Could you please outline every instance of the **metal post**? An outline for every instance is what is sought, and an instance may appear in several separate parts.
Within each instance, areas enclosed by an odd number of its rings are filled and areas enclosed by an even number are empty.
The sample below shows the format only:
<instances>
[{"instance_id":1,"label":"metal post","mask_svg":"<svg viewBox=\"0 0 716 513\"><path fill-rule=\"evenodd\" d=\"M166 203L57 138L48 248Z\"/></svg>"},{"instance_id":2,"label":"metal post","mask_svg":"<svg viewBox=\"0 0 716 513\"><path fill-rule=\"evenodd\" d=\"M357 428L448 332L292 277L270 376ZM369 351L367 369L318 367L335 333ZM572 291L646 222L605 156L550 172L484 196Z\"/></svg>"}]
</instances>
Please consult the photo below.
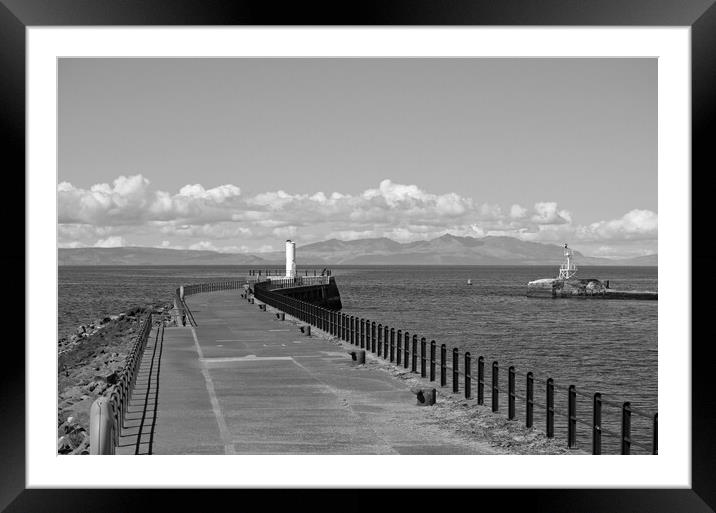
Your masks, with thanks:
<instances>
[{"instance_id":1,"label":"metal post","mask_svg":"<svg viewBox=\"0 0 716 513\"><path fill-rule=\"evenodd\" d=\"M552 438L554 435L554 382L552 378L548 378L546 388L546 434L548 438Z\"/></svg>"},{"instance_id":2,"label":"metal post","mask_svg":"<svg viewBox=\"0 0 716 513\"><path fill-rule=\"evenodd\" d=\"M435 381L436 354L436 344L435 340L431 340L430 347L430 382Z\"/></svg>"},{"instance_id":3,"label":"metal post","mask_svg":"<svg viewBox=\"0 0 716 513\"><path fill-rule=\"evenodd\" d=\"M470 400L471 394L471 356L469 352L466 352L464 356L464 363L465 367L464 368L465 379L464 388L465 398Z\"/></svg>"},{"instance_id":4,"label":"metal post","mask_svg":"<svg viewBox=\"0 0 716 513\"><path fill-rule=\"evenodd\" d=\"M526 378L526 427L530 429L533 425L534 395L534 380L532 372L528 372Z\"/></svg>"},{"instance_id":5,"label":"metal post","mask_svg":"<svg viewBox=\"0 0 716 513\"><path fill-rule=\"evenodd\" d=\"M394 362L394 355L395 343L394 345L395 337L395 329L391 327L390 332L390 359L389 357L390 362Z\"/></svg>"},{"instance_id":6,"label":"metal post","mask_svg":"<svg viewBox=\"0 0 716 513\"><path fill-rule=\"evenodd\" d=\"M383 354L382 347L382 340L383 328L382 323L378 323L377 334L377 353L379 357Z\"/></svg>"},{"instance_id":7,"label":"metal post","mask_svg":"<svg viewBox=\"0 0 716 513\"><path fill-rule=\"evenodd\" d=\"M417 344L418 342L417 335L414 334L412 338L412 361L411 372L416 373L417 371L417 355L418 357Z\"/></svg>"},{"instance_id":8,"label":"metal post","mask_svg":"<svg viewBox=\"0 0 716 513\"><path fill-rule=\"evenodd\" d=\"M90 410L89 428L90 436L90 445L89 443L90 454L115 454L115 445L114 440L116 435L114 423L109 399L105 397L100 397L92 403Z\"/></svg>"},{"instance_id":9,"label":"metal post","mask_svg":"<svg viewBox=\"0 0 716 513\"><path fill-rule=\"evenodd\" d=\"M365 319L361 317L360 322L360 348L365 348Z\"/></svg>"},{"instance_id":10,"label":"metal post","mask_svg":"<svg viewBox=\"0 0 716 513\"><path fill-rule=\"evenodd\" d=\"M453 348L452 355L452 370L453 392L456 393L459 391L459 376L458 367L459 363L458 360L459 356L457 348Z\"/></svg>"},{"instance_id":11,"label":"metal post","mask_svg":"<svg viewBox=\"0 0 716 513\"><path fill-rule=\"evenodd\" d=\"M371 352L374 353L376 352L376 324L374 320L371 324Z\"/></svg>"},{"instance_id":12,"label":"metal post","mask_svg":"<svg viewBox=\"0 0 716 513\"><path fill-rule=\"evenodd\" d=\"M631 438L631 409L630 402L623 402L622 413L622 424L621 447L621 454L626 455L630 454Z\"/></svg>"},{"instance_id":13,"label":"metal post","mask_svg":"<svg viewBox=\"0 0 716 513\"><path fill-rule=\"evenodd\" d=\"M515 369L513 365L508 368L508 420L515 420L515 401L516 397L515 388Z\"/></svg>"},{"instance_id":14,"label":"metal post","mask_svg":"<svg viewBox=\"0 0 716 513\"><path fill-rule=\"evenodd\" d=\"M445 344L441 344L441 359L440 366L441 374L440 381L441 387L446 386L446 361L447 353Z\"/></svg>"},{"instance_id":15,"label":"metal post","mask_svg":"<svg viewBox=\"0 0 716 513\"><path fill-rule=\"evenodd\" d=\"M499 394L498 379L499 367L497 361L493 361L492 366L492 389L491 393L492 405L492 411L497 412L499 408Z\"/></svg>"},{"instance_id":16,"label":"metal post","mask_svg":"<svg viewBox=\"0 0 716 513\"><path fill-rule=\"evenodd\" d=\"M383 336L384 340L384 353L383 355L384 359L388 359L388 343L390 335L389 334L390 331L388 325L384 326L384 332Z\"/></svg>"},{"instance_id":17,"label":"metal post","mask_svg":"<svg viewBox=\"0 0 716 513\"><path fill-rule=\"evenodd\" d=\"M349 328L350 334L350 340L349 340L352 345L354 345L354 342L355 320L354 316L350 316Z\"/></svg>"},{"instance_id":18,"label":"metal post","mask_svg":"<svg viewBox=\"0 0 716 513\"><path fill-rule=\"evenodd\" d=\"M479 355L478 360L478 400L477 398L478 405L484 405L484 357Z\"/></svg>"},{"instance_id":19,"label":"metal post","mask_svg":"<svg viewBox=\"0 0 716 513\"><path fill-rule=\"evenodd\" d=\"M409 360L410 348L409 350L410 342L410 338L409 333L407 330L404 335L405 338L404 343L404 368L408 368L409 364Z\"/></svg>"},{"instance_id":20,"label":"metal post","mask_svg":"<svg viewBox=\"0 0 716 513\"><path fill-rule=\"evenodd\" d=\"M568 391L568 448L572 448L576 447L576 389L575 385L570 385Z\"/></svg>"},{"instance_id":21,"label":"metal post","mask_svg":"<svg viewBox=\"0 0 716 513\"><path fill-rule=\"evenodd\" d=\"M592 454L597 455L601 455L601 412L602 402L600 393L595 393L593 400L593 419L592 442Z\"/></svg>"},{"instance_id":22,"label":"metal post","mask_svg":"<svg viewBox=\"0 0 716 513\"><path fill-rule=\"evenodd\" d=\"M657 455L658 453L658 413L655 413L653 419L653 431L652 450L652 454Z\"/></svg>"},{"instance_id":23,"label":"metal post","mask_svg":"<svg viewBox=\"0 0 716 513\"><path fill-rule=\"evenodd\" d=\"M426 338L422 336L421 341L421 377L426 377Z\"/></svg>"},{"instance_id":24,"label":"metal post","mask_svg":"<svg viewBox=\"0 0 716 513\"><path fill-rule=\"evenodd\" d=\"M399 367L400 366L402 362L402 330L398 329L400 330L397 330L397 338L396 359L396 363Z\"/></svg>"}]
</instances>

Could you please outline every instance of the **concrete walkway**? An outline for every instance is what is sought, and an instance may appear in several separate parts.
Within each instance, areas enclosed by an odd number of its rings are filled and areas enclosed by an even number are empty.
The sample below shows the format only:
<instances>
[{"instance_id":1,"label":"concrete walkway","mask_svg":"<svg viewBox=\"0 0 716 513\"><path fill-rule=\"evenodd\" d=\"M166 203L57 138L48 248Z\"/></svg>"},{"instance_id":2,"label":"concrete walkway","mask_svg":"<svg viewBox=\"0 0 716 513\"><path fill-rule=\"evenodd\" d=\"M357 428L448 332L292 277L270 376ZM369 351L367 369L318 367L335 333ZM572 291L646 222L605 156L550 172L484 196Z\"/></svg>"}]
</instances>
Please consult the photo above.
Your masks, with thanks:
<instances>
[{"instance_id":1,"label":"concrete walkway","mask_svg":"<svg viewBox=\"0 0 716 513\"><path fill-rule=\"evenodd\" d=\"M417 406L415 396L404 383L378 368L356 365L348 355L349 345L317 336L305 337L291 320L279 321L271 311L265 312L240 297L239 290L194 295L186 298L198 327L168 327L164 329L159 362L154 361L153 374L160 386L148 394L157 413L151 424L151 443L145 452L152 454L490 454L496 452L486 441L468 440L427 421L426 408ZM141 440L133 446L146 447ZM145 358L143 365L153 360Z\"/></svg>"}]
</instances>

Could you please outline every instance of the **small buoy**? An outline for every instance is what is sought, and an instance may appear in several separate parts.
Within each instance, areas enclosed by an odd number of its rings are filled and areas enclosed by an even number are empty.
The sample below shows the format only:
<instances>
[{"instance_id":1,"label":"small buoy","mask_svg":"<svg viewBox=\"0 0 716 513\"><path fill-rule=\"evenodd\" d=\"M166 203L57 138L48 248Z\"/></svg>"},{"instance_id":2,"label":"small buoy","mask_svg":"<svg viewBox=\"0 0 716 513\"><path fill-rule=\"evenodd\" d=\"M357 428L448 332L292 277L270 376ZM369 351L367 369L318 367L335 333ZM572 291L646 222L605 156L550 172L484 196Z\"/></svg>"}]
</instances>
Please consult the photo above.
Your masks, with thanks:
<instances>
[{"instance_id":1,"label":"small buoy","mask_svg":"<svg viewBox=\"0 0 716 513\"><path fill-rule=\"evenodd\" d=\"M472 285L472 283L471 279L468 279L467 281L467 285Z\"/></svg>"}]
</instances>

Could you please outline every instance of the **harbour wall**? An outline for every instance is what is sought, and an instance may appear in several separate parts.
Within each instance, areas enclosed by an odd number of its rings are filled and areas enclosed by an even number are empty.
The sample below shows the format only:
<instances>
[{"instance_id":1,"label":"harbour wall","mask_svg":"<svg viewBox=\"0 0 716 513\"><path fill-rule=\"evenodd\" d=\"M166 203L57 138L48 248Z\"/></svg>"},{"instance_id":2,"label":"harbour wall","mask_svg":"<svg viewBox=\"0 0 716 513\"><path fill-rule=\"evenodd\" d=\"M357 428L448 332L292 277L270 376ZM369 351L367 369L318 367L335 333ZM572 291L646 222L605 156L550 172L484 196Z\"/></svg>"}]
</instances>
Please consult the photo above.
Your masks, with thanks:
<instances>
[{"instance_id":1,"label":"harbour wall","mask_svg":"<svg viewBox=\"0 0 716 513\"><path fill-rule=\"evenodd\" d=\"M334 277L326 277L327 279L322 283L310 284L312 283L303 284L302 279L273 280L260 284L267 290L273 290L279 294L331 310L340 310L342 306L340 294ZM284 282L282 281L292 282L283 284L281 288L272 288L271 284L278 285L275 281Z\"/></svg>"}]
</instances>

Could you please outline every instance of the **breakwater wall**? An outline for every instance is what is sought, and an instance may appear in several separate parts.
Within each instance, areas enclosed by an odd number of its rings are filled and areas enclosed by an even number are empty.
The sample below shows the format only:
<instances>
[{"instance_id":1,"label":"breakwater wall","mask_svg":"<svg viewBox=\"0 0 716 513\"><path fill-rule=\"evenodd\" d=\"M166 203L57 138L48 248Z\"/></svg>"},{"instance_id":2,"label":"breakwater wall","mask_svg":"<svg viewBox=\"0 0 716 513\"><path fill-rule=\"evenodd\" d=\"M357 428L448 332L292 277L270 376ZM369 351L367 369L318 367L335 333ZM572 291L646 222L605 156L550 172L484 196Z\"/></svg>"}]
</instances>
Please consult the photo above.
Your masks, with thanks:
<instances>
[{"instance_id":1,"label":"breakwater wall","mask_svg":"<svg viewBox=\"0 0 716 513\"><path fill-rule=\"evenodd\" d=\"M522 421L527 428L537 428L538 412L543 414L542 425L547 438L564 438L569 449L590 444L592 454L607 454L604 437L615 441L620 454L658 454L658 413L633 408L629 402L616 401L580 390L575 386L558 384L551 378L543 379L530 372L518 374L513 365L506 368L497 361L488 362L482 354L476 358L469 352L461 352L407 330L381 324L325 306L319 293L296 295L290 293L303 288L327 289L333 284L337 288L333 276L304 276L302 280L251 276L247 279L180 286L175 293L175 314L195 326L195 321L185 302L186 295L239 289L251 303L255 299L305 323L309 334L311 326L356 347L357 352L368 353L407 370L439 388L475 401L476 405L489 406L494 413L506 411L509 420ZM92 454L113 454L120 432L121 422L152 323L151 316L143 326L118 387L109 398L100 398L92 408L90 432ZM589 401L591 408L577 410L578 398ZM500 386L500 376L507 372L507 388Z\"/></svg>"},{"instance_id":2,"label":"breakwater wall","mask_svg":"<svg viewBox=\"0 0 716 513\"><path fill-rule=\"evenodd\" d=\"M281 278L275 279L269 278L264 281L259 281L254 283L254 288L259 287L265 291L273 291L278 294L332 310L340 310L342 306L340 295L335 279L330 276L298 276L294 278Z\"/></svg>"},{"instance_id":3,"label":"breakwater wall","mask_svg":"<svg viewBox=\"0 0 716 513\"><path fill-rule=\"evenodd\" d=\"M255 298L305 323L351 344L362 350L406 369L431 383L438 381L440 387L475 401L477 405L489 405L494 413L501 412L501 403L507 402L507 419L517 421L520 416L527 428L537 427L535 421L538 412L542 413L544 430L547 438L564 437L568 448L589 444L593 455L608 453L607 448L616 446L618 454L658 454L658 413L645 411L632 407L631 402L608 399L600 393L590 393L580 390L574 385L557 384L553 378L541 379L532 371L518 375L514 366L503 367L498 361L488 362L482 354L476 358L469 352L461 352L456 348L451 349L411 332L347 314L280 293L276 286L257 281L254 288ZM500 386L500 374L506 371L508 379L506 388ZM578 398L582 404L588 402L591 411L577 410ZM518 415L518 401L523 413ZM610 439L612 443L603 443L603 439Z\"/></svg>"}]
</instances>

